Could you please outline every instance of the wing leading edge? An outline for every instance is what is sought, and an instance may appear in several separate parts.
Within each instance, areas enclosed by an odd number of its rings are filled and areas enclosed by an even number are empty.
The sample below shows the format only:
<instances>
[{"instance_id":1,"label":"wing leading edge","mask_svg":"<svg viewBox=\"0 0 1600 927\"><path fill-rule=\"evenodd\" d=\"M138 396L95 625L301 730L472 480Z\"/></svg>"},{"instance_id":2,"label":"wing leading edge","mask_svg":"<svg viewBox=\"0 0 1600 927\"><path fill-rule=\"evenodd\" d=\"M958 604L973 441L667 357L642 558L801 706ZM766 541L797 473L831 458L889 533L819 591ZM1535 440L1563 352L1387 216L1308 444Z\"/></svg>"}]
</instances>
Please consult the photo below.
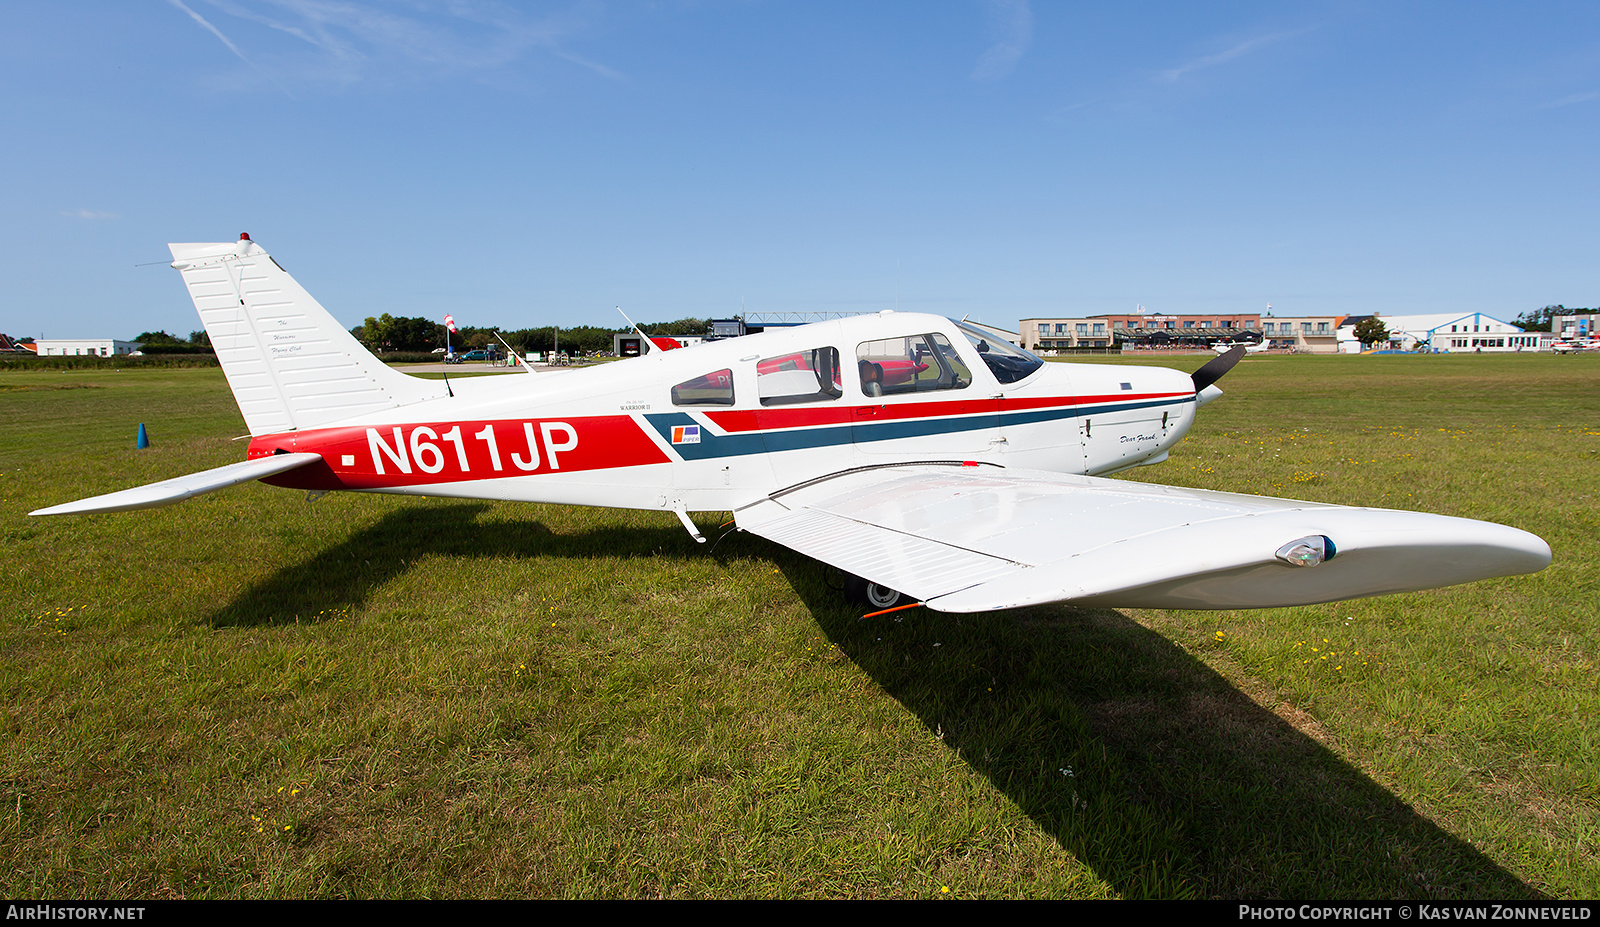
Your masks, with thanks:
<instances>
[{"instance_id":1,"label":"wing leading edge","mask_svg":"<svg viewBox=\"0 0 1600 927\"><path fill-rule=\"evenodd\" d=\"M1423 589L1542 570L1552 559L1547 543L1530 533L1496 524L1448 516L1313 503L1034 471L921 463L851 471L786 490L734 513L740 528L925 602L930 607L947 612L978 612L1060 601L1092 606L1224 609L1300 605ZM1314 566L1294 566L1278 554L1297 539L1331 539L1334 555Z\"/></svg>"}]
</instances>

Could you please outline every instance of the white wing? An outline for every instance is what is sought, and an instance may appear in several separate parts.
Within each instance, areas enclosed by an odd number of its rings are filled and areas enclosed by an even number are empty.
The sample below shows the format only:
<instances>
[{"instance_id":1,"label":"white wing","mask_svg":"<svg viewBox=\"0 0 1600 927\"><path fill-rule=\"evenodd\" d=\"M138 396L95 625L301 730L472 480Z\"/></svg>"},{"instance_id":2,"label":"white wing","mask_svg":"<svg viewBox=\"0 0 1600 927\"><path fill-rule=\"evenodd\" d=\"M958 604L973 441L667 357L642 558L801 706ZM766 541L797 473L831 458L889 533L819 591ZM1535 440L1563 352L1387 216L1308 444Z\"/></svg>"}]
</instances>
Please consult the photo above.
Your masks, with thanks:
<instances>
[{"instance_id":1,"label":"white wing","mask_svg":"<svg viewBox=\"0 0 1600 927\"><path fill-rule=\"evenodd\" d=\"M249 460L142 486L36 510L29 515L79 514L116 512L158 507L173 504L195 496L288 471L322 459L320 455L312 453L289 453Z\"/></svg>"},{"instance_id":2,"label":"white wing","mask_svg":"<svg viewBox=\"0 0 1600 927\"><path fill-rule=\"evenodd\" d=\"M1422 589L1541 570L1551 562L1549 546L1532 534L1497 524L1422 513L1349 507L1023 470L941 464L917 464L848 471L793 487L735 512L738 527L949 612L976 612L1058 601L1108 607L1245 608L1299 605ZM1334 554L1316 566L1294 566L1278 554L1297 540L1331 540Z\"/></svg>"}]
</instances>

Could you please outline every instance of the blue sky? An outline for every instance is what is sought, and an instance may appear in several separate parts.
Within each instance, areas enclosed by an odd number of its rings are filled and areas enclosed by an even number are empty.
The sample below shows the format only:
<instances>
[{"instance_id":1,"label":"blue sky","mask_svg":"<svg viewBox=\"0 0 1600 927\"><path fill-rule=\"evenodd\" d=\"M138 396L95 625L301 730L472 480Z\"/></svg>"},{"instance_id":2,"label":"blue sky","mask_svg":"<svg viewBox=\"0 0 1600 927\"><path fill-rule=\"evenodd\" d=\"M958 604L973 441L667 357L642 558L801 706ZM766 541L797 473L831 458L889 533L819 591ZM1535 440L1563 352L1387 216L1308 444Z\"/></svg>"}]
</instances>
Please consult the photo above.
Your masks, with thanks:
<instances>
[{"instance_id":1,"label":"blue sky","mask_svg":"<svg viewBox=\"0 0 1600 927\"><path fill-rule=\"evenodd\" d=\"M1122 311L1211 312L1273 309L1278 315L1482 311L1505 319L1549 303L1600 304L1600 6L1590 3L1056 3L986 0L846 3L766 0L535 3L319 0L14 0L0 38L3 185L0 189L0 332L39 337L127 337L156 328L184 335L199 325L176 272L162 264L166 241L230 241L246 230L348 326L382 312L506 326L616 324L615 305L640 319L730 315L740 310L922 310L1015 327L1018 318Z\"/></svg>"}]
</instances>

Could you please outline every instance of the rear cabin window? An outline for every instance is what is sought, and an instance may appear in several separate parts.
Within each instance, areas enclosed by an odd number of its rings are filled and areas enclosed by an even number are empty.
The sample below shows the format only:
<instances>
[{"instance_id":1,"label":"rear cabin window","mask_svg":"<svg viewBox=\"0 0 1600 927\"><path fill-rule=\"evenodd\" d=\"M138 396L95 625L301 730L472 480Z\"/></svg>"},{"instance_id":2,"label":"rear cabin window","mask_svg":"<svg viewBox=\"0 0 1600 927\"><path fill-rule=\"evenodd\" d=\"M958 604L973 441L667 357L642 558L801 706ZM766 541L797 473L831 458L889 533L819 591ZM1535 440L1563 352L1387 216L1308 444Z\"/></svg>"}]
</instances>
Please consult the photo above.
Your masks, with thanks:
<instances>
[{"instance_id":1,"label":"rear cabin window","mask_svg":"<svg viewBox=\"0 0 1600 927\"><path fill-rule=\"evenodd\" d=\"M762 405L767 406L836 400L842 396L838 349L831 347L823 347L759 360L756 367L758 396Z\"/></svg>"},{"instance_id":2,"label":"rear cabin window","mask_svg":"<svg viewBox=\"0 0 1600 927\"><path fill-rule=\"evenodd\" d=\"M733 377L731 369L723 369L694 378L674 386L671 391L672 403L677 406L698 405L734 405Z\"/></svg>"},{"instance_id":3,"label":"rear cabin window","mask_svg":"<svg viewBox=\"0 0 1600 927\"><path fill-rule=\"evenodd\" d=\"M861 343L857 350L857 364L863 394L869 397L909 393L967 388L972 382L971 372L964 364L949 341L940 333L929 333Z\"/></svg>"}]
</instances>

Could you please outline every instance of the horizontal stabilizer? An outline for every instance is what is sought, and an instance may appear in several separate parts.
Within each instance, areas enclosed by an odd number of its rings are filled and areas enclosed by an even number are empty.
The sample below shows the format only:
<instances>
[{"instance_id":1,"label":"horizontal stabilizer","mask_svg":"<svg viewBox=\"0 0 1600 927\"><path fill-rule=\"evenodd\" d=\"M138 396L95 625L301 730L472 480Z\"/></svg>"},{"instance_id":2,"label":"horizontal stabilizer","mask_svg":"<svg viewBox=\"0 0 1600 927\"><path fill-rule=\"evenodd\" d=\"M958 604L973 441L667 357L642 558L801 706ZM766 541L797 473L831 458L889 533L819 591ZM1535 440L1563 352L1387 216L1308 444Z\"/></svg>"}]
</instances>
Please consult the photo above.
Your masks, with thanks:
<instances>
[{"instance_id":1,"label":"horizontal stabilizer","mask_svg":"<svg viewBox=\"0 0 1600 927\"><path fill-rule=\"evenodd\" d=\"M289 471L322 460L321 456L314 453L289 453L249 460L138 487L36 510L30 515L48 515L102 513L161 507L183 501L192 497Z\"/></svg>"},{"instance_id":2,"label":"horizontal stabilizer","mask_svg":"<svg viewBox=\"0 0 1600 927\"><path fill-rule=\"evenodd\" d=\"M1480 521L1414 512L1349 507L1014 469L910 465L847 472L776 494L734 513L741 528L916 599L940 611L976 612L1061 601L1104 607L1232 609L1301 605L1424 589L1542 570L1551 560L1549 545L1525 531Z\"/></svg>"}]
</instances>

